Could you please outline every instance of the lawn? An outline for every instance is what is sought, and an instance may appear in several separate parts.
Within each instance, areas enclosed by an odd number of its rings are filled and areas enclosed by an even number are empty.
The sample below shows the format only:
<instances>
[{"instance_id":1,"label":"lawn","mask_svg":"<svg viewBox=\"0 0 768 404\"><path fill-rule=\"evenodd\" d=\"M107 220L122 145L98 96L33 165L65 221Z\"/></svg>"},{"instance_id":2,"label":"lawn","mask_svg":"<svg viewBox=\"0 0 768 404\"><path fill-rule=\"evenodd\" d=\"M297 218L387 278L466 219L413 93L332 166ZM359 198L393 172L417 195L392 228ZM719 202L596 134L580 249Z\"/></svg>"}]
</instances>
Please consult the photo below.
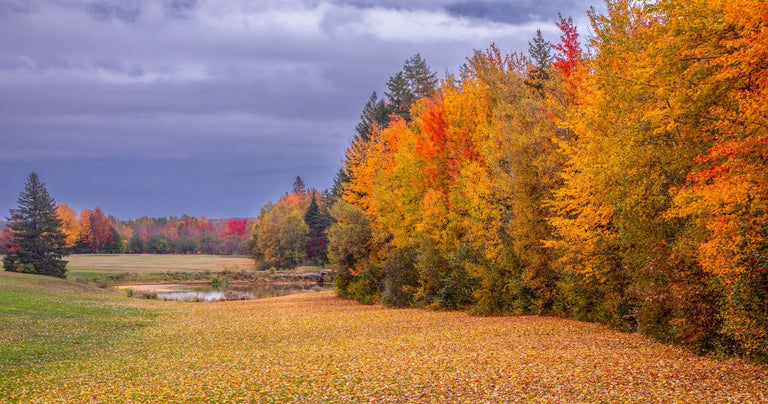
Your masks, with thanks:
<instances>
[{"instance_id":1,"label":"lawn","mask_svg":"<svg viewBox=\"0 0 768 404\"><path fill-rule=\"evenodd\" d=\"M765 402L768 398L768 367L747 364L738 359L716 360L696 356L682 349L654 342L639 335L619 333L600 325L548 317L474 317L461 313L365 306L336 298L331 291L259 300L209 303L187 303L130 299L121 293L63 280L0 272L0 402L415 402Z\"/></svg>"}]
</instances>

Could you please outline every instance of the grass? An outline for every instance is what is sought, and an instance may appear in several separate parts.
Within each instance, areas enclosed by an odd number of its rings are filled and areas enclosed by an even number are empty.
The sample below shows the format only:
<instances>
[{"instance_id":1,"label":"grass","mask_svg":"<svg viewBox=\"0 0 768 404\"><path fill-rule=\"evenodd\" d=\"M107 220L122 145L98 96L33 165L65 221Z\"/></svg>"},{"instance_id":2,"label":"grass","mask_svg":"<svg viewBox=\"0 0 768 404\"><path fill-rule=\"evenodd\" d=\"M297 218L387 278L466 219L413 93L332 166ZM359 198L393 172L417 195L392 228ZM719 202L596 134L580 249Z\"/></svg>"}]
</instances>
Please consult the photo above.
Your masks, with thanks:
<instances>
[{"instance_id":1,"label":"grass","mask_svg":"<svg viewBox=\"0 0 768 404\"><path fill-rule=\"evenodd\" d=\"M120 255L108 254L102 255L87 254L67 256L67 279L82 283L92 284L104 288L118 284L203 282L208 283L221 278L238 282L279 282L311 282L302 276L311 273L317 273L321 271L320 267L305 266L286 271L255 271L254 261L247 257L207 255Z\"/></svg>"},{"instance_id":2,"label":"grass","mask_svg":"<svg viewBox=\"0 0 768 404\"><path fill-rule=\"evenodd\" d=\"M90 358L124 342L126 338L136 335L136 331L148 327L159 312L116 300L113 294L94 287L41 276L1 272L0 278L0 376L1 384L17 379L20 375L37 373L38 369L62 366L75 358ZM22 386L34 386L34 381L23 381ZM0 399L4 395L0 388Z\"/></svg>"},{"instance_id":3,"label":"grass","mask_svg":"<svg viewBox=\"0 0 768 404\"><path fill-rule=\"evenodd\" d=\"M245 257L209 255L160 255L146 254L132 255L128 254L122 255L107 254L103 255L93 254L83 254L81 255L71 255L65 258L68 262L67 267L67 278L102 285L111 283L134 282L155 282L195 280L209 280L213 275L228 272L254 271L254 263L251 258Z\"/></svg>"},{"instance_id":4,"label":"grass","mask_svg":"<svg viewBox=\"0 0 768 404\"><path fill-rule=\"evenodd\" d=\"M130 254L119 255L111 254L79 254L66 257L67 262L68 277L81 276L85 274L114 274L127 272L132 273L177 272L218 272L226 270L235 271L255 269L253 259L246 257L211 255L190 255Z\"/></svg>"},{"instance_id":5,"label":"grass","mask_svg":"<svg viewBox=\"0 0 768 404\"><path fill-rule=\"evenodd\" d=\"M336 298L331 292L295 295L261 300L191 304L126 298L124 293L103 290L69 281L0 272L0 402L470 402L765 402L768 398L768 367L751 365L736 359L712 360L632 334L619 333L599 325L549 317L473 317L460 313L364 306Z\"/></svg>"}]
</instances>

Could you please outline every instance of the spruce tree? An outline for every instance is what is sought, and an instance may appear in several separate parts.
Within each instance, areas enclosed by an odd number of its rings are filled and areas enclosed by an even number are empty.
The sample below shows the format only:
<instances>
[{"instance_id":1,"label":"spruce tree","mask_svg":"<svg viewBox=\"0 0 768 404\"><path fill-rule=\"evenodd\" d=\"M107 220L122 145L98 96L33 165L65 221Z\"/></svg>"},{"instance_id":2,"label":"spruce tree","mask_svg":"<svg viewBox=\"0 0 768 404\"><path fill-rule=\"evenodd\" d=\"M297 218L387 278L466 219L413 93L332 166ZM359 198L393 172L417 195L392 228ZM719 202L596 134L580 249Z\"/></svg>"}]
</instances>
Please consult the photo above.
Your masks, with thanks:
<instances>
[{"instance_id":1,"label":"spruce tree","mask_svg":"<svg viewBox=\"0 0 768 404\"><path fill-rule=\"evenodd\" d=\"M305 185L301 177L297 176L292 187L292 193L299 194L304 194L306 190Z\"/></svg>"},{"instance_id":2,"label":"spruce tree","mask_svg":"<svg viewBox=\"0 0 768 404\"><path fill-rule=\"evenodd\" d=\"M415 96L410 88L410 84L404 72L401 71L390 77L387 83L388 91L385 92L391 109L392 114L396 115L407 121L411 120L410 111L410 107L415 100Z\"/></svg>"},{"instance_id":3,"label":"spruce tree","mask_svg":"<svg viewBox=\"0 0 768 404\"><path fill-rule=\"evenodd\" d=\"M317 202L316 195L313 193L310 204L305 212L304 219L309 231L306 249L308 259L316 264L321 265L327 261L327 250L328 238L325 230L330 226L332 219L326 209L320 207Z\"/></svg>"},{"instance_id":4,"label":"spruce tree","mask_svg":"<svg viewBox=\"0 0 768 404\"><path fill-rule=\"evenodd\" d=\"M379 100L376 92L374 91L362 110L359 123L355 127L356 133L353 139L353 143L361 141L367 141L374 127L384 128L390 123L390 112L388 107L384 100Z\"/></svg>"},{"instance_id":5,"label":"spruce tree","mask_svg":"<svg viewBox=\"0 0 768 404\"><path fill-rule=\"evenodd\" d=\"M438 81L436 76L436 72L431 71L426 61L417 53L405 62L403 68L404 74L410 85L411 91L416 99L433 97L437 87Z\"/></svg>"},{"instance_id":6,"label":"spruce tree","mask_svg":"<svg viewBox=\"0 0 768 404\"><path fill-rule=\"evenodd\" d=\"M9 224L13 237L8 253L3 260L3 265L6 271L19 272L28 272L47 276L65 277L67 261L61 259L68 254L66 247L66 237L61 229L61 221L57 215L55 202L39 179L36 173L31 172L23 190L18 199L18 207L10 210Z\"/></svg>"},{"instance_id":7,"label":"spruce tree","mask_svg":"<svg viewBox=\"0 0 768 404\"><path fill-rule=\"evenodd\" d=\"M543 94L544 83L549 79L549 68L553 57L551 53L552 44L544 39L540 30L537 30L536 36L532 40L528 42L529 48L529 55L533 63L533 67L529 70L526 84L534 88Z\"/></svg>"},{"instance_id":8,"label":"spruce tree","mask_svg":"<svg viewBox=\"0 0 768 404\"><path fill-rule=\"evenodd\" d=\"M407 121L411 121L410 110L413 103L419 99L423 98L433 97L436 90L438 82L436 77L436 73L431 71L426 61L418 53L410 58L405 62L402 70L389 78L387 85L388 91L384 93L387 96L392 113L399 116Z\"/></svg>"}]
</instances>

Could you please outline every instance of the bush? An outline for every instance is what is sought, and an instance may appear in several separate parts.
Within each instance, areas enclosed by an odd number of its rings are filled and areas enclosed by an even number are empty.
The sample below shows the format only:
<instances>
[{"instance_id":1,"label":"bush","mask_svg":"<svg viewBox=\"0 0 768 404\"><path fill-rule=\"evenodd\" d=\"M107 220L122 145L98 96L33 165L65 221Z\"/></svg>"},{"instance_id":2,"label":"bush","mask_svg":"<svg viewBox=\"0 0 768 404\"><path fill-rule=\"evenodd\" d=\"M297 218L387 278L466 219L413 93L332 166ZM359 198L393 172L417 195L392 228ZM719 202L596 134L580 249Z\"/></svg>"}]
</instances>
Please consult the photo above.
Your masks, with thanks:
<instances>
[{"instance_id":1,"label":"bush","mask_svg":"<svg viewBox=\"0 0 768 404\"><path fill-rule=\"evenodd\" d=\"M27 264L17 263L14 268L15 272L31 274L37 273L36 272L33 264Z\"/></svg>"},{"instance_id":2,"label":"bush","mask_svg":"<svg viewBox=\"0 0 768 404\"><path fill-rule=\"evenodd\" d=\"M171 239L167 236L158 234L150 237L146 244L146 248L147 252L155 254L167 254L171 252L173 243Z\"/></svg>"}]
</instances>

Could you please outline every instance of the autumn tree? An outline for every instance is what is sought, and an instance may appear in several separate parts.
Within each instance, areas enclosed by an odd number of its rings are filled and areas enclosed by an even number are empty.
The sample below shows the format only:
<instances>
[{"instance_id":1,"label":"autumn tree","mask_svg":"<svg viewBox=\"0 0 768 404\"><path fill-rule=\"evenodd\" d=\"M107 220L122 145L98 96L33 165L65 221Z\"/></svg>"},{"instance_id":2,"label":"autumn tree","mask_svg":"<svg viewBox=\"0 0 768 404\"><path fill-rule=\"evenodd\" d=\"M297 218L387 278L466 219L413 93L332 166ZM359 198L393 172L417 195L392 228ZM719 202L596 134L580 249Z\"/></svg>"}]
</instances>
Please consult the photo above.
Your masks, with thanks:
<instances>
[{"instance_id":1,"label":"autumn tree","mask_svg":"<svg viewBox=\"0 0 768 404\"><path fill-rule=\"evenodd\" d=\"M363 274L364 270L370 266L371 250L373 239L373 231L370 220L361 210L343 200L339 200L332 206L331 213L334 222L328 229L328 259L331 266L338 271L334 283L339 295L343 297L353 297L363 301L367 295L366 286L375 291L379 287L374 284L366 284L367 279L360 279L359 275Z\"/></svg>"},{"instance_id":2,"label":"autumn tree","mask_svg":"<svg viewBox=\"0 0 768 404\"><path fill-rule=\"evenodd\" d=\"M39 179L36 173L32 172L29 176L24 189L18 197L18 208L10 210L9 227L12 233L12 240L7 254L3 259L3 265L6 271L17 272L26 272L64 278L66 270L66 262L62 258L67 255L66 246L66 237L61 229L61 221L58 217L54 200L49 194L44 185Z\"/></svg>"},{"instance_id":3,"label":"autumn tree","mask_svg":"<svg viewBox=\"0 0 768 404\"><path fill-rule=\"evenodd\" d=\"M294 182L293 192L286 194L275 203L270 203L262 207L261 211L254 224L250 242L253 249L252 254L258 266L263 269L272 267L282 269L288 269L304 263L307 258L307 245L309 230L304 220L305 213L310 203L310 194L314 194L314 191L307 192L303 185L298 188Z\"/></svg>"},{"instance_id":4,"label":"autumn tree","mask_svg":"<svg viewBox=\"0 0 768 404\"><path fill-rule=\"evenodd\" d=\"M480 313L551 313L604 322L625 330L637 330L661 340L682 342L701 350L720 349L761 358L768 357L768 288L767 195L768 128L766 4L759 1L606 1L606 13L589 12L593 35L584 51L573 19L559 16L560 41L551 47L539 31L529 44L529 56L503 54L495 45L469 58L458 81L448 76L432 95L409 98L406 70L390 78L386 100L399 111L383 125L363 125L366 136L358 135L347 150L339 188L342 197L331 210L337 221L329 230L329 261L336 270L339 295L370 303L471 308Z\"/></svg>"},{"instance_id":5,"label":"autumn tree","mask_svg":"<svg viewBox=\"0 0 768 404\"><path fill-rule=\"evenodd\" d=\"M62 231L66 237L66 246L70 248L74 247L79 239L81 230L77 215L74 209L70 207L67 204L57 205L57 214L62 222Z\"/></svg>"},{"instance_id":6,"label":"autumn tree","mask_svg":"<svg viewBox=\"0 0 768 404\"><path fill-rule=\"evenodd\" d=\"M6 255L9 247L13 238L11 230L7 228L3 228L0 232L0 255Z\"/></svg>"},{"instance_id":7,"label":"autumn tree","mask_svg":"<svg viewBox=\"0 0 768 404\"><path fill-rule=\"evenodd\" d=\"M104 251L106 247L114 243L114 239L112 227L112 220L103 212L101 208L97 207L92 210L83 210L80 214L80 223L81 231L80 236L81 242L89 247L91 251L98 253Z\"/></svg>"},{"instance_id":8,"label":"autumn tree","mask_svg":"<svg viewBox=\"0 0 768 404\"><path fill-rule=\"evenodd\" d=\"M675 189L674 209L669 212L673 221L684 220L691 225L689 240L695 242L678 248L681 254L689 252L703 268L710 290L719 291L718 316L723 322L711 321L701 324L715 329L724 340L720 344L757 358L768 358L768 287L768 169L768 61L768 4L762 1L740 0L731 2L695 0L682 4L672 1L659 1L655 8L664 23L652 26L652 34L659 42L652 45L649 54L653 64L649 72L656 80L657 96L664 101L655 105L652 117L671 129L682 142L697 146L691 150L699 152L687 174L687 182Z\"/></svg>"}]
</instances>

